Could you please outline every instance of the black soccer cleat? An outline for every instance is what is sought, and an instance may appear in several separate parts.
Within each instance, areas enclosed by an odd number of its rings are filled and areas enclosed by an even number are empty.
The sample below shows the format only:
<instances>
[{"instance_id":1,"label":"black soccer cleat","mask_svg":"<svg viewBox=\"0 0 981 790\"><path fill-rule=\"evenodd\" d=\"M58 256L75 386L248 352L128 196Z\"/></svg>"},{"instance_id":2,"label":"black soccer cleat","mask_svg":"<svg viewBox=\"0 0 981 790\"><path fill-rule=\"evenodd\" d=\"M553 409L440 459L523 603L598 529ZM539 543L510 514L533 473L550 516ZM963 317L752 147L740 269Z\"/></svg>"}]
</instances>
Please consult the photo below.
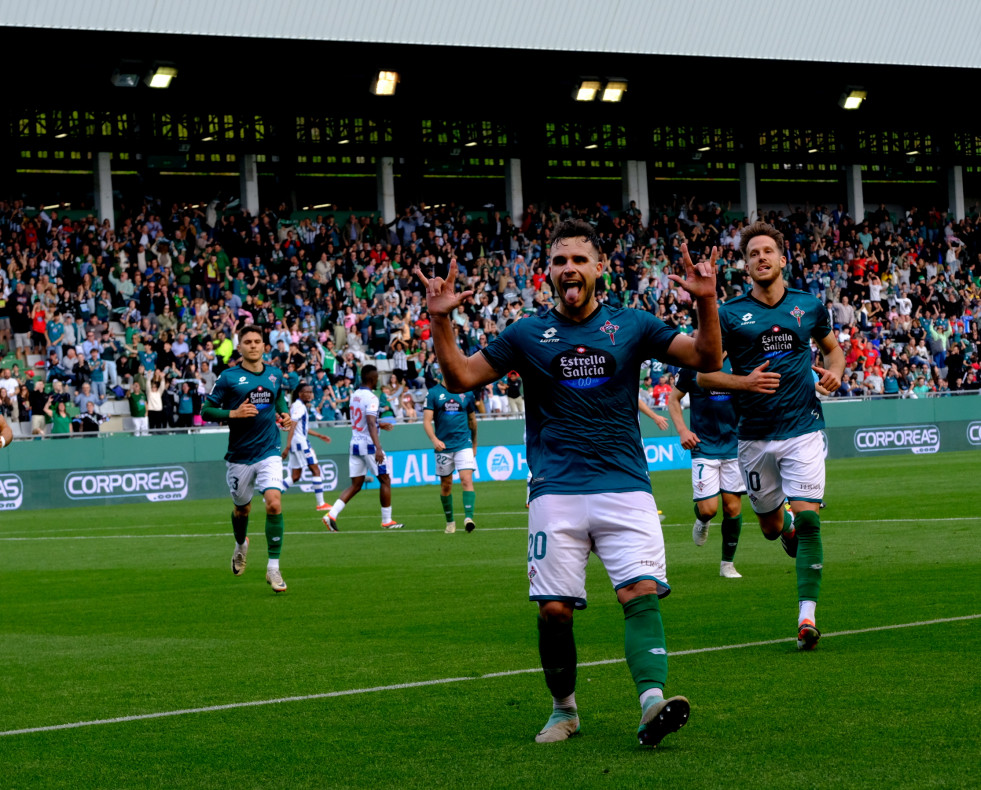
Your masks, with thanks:
<instances>
[{"instance_id":1,"label":"black soccer cleat","mask_svg":"<svg viewBox=\"0 0 981 790\"><path fill-rule=\"evenodd\" d=\"M651 704L644 712L637 733L640 746L656 747L664 737L681 729L688 721L690 714L690 702L684 697L680 695Z\"/></svg>"}]
</instances>

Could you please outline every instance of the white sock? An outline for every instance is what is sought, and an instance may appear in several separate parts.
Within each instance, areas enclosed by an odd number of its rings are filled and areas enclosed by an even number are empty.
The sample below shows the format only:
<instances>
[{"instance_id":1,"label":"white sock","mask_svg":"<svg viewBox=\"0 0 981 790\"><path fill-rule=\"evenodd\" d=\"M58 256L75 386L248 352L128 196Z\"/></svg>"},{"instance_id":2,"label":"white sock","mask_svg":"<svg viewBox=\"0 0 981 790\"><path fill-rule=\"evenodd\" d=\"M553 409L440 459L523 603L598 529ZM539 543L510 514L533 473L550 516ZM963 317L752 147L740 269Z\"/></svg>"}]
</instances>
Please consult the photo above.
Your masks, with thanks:
<instances>
[{"instance_id":1,"label":"white sock","mask_svg":"<svg viewBox=\"0 0 981 790\"><path fill-rule=\"evenodd\" d=\"M336 519L340 514L343 510L346 504L342 499L338 498L334 503L331 508L329 512L330 517Z\"/></svg>"},{"instance_id":2,"label":"white sock","mask_svg":"<svg viewBox=\"0 0 981 790\"><path fill-rule=\"evenodd\" d=\"M279 570L279 559L269 558L267 564L267 570Z\"/></svg>"},{"instance_id":3,"label":"white sock","mask_svg":"<svg viewBox=\"0 0 981 790\"><path fill-rule=\"evenodd\" d=\"M247 542L240 543L242 544L236 543L237 548L240 550L245 550L248 544L248 540L245 541Z\"/></svg>"},{"instance_id":4,"label":"white sock","mask_svg":"<svg viewBox=\"0 0 981 790\"><path fill-rule=\"evenodd\" d=\"M663 690L659 688L655 687L644 692L640 695L639 699L642 709L643 709L648 700L652 700L656 701L663 698Z\"/></svg>"},{"instance_id":5,"label":"white sock","mask_svg":"<svg viewBox=\"0 0 981 790\"><path fill-rule=\"evenodd\" d=\"M314 477L312 481L317 505L320 506L324 504L323 489L323 482L322 477Z\"/></svg>"},{"instance_id":6,"label":"white sock","mask_svg":"<svg viewBox=\"0 0 981 790\"><path fill-rule=\"evenodd\" d=\"M561 699L553 697L553 710L577 711L575 698L575 694L574 692L567 697Z\"/></svg>"},{"instance_id":7,"label":"white sock","mask_svg":"<svg viewBox=\"0 0 981 790\"><path fill-rule=\"evenodd\" d=\"M383 524L392 522L392 506L388 507L381 507L381 518Z\"/></svg>"},{"instance_id":8,"label":"white sock","mask_svg":"<svg viewBox=\"0 0 981 790\"><path fill-rule=\"evenodd\" d=\"M799 611L798 626L806 619L816 623L815 616L816 602L805 600L799 602Z\"/></svg>"},{"instance_id":9,"label":"white sock","mask_svg":"<svg viewBox=\"0 0 981 790\"><path fill-rule=\"evenodd\" d=\"M284 479L283 482L283 491L284 493L289 490L292 484L290 479Z\"/></svg>"}]
</instances>

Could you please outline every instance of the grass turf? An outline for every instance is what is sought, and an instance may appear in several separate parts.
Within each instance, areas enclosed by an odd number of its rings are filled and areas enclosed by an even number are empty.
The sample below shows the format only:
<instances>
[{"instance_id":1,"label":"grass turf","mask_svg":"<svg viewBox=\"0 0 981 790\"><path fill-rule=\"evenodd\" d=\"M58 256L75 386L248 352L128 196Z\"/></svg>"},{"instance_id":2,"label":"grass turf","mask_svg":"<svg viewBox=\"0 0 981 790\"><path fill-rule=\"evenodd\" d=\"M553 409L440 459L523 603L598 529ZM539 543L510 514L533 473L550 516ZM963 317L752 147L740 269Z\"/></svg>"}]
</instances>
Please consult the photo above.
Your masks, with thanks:
<instances>
[{"instance_id":1,"label":"grass turf","mask_svg":"<svg viewBox=\"0 0 981 790\"><path fill-rule=\"evenodd\" d=\"M978 619L872 631L866 629L981 614L977 576L980 519L972 509L981 455L965 453L829 462L827 509L822 512L826 569L818 622L826 636L813 654L795 651L796 593L793 562L761 536L747 507L736 564L744 579L719 579L719 516L703 549L692 545L688 472L659 473L654 479L655 496L663 510L672 595L662 605L672 657L668 693L684 693L693 703L691 723L652 752L636 747L637 701L622 655L622 614L599 562L591 559L587 584L591 606L576 617L582 737L545 747L531 742L550 707L537 665L534 606L527 602L524 486L515 482L478 484L476 533L444 536L437 488L395 490L395 516L407 524L402 532L381 531L376 491L362 492L342 515L337 536L324 533L310 495L292 491L284 498L287 530L282 563L289 592L276 596L265 583L261 507L252 518L250 565L241 579L230 574L230 504L223 500L4 514L0 526L5 569L0 576L0 732L236 704L242 707L49 731L0 735L1 788L205 787L624 787L651 784L697 788L736 783L751 787L974 787L981 700L975 669L981 641ZM376 691L371 689L447 679L453 682ZM336 694L264 705L246 703L323 694ZM761 645L678 655L686 651L756 643Z\"/></svg>"}]
</instances>

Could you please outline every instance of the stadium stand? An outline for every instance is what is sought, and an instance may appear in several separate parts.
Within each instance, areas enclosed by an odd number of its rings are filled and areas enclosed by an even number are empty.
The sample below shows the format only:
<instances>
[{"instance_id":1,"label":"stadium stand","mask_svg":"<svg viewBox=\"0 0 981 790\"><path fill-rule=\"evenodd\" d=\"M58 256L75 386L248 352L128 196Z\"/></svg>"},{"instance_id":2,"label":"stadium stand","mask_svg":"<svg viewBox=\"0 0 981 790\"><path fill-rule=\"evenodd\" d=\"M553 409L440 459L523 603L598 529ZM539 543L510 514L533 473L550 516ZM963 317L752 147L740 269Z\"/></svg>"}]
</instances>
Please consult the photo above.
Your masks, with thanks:
<instances>
[{"instance_id":1,"label":"stadium stand","mask_svg":"<svg viewBox=\"0 0 981 790\"><path fill-rule=\"evenodd\" d=\"M65 216L56 210L35 210L14 199L0 204L0 408L20 436L30 433L32 409L20 386L42 379L49 395L62 386L76 414L83 385L90 384L106 432L131 429L129 393L137 380L147 394L151 429L176 430L179 422L200 428L200 399L223 368L236 363L235 338L240 327L254 322L268 331L267 361L282 368L292 386L307 380L315 386L315 417L324 421L345 419L347 399L368 359L379 368L390 410L397 419L420 419L433 361L428 320L414 266L443 276L454 259L461 268L460 284L475 294L455 319L460 345L469 353L490 342L509 322L551 309L551 290L543 267L551 228L560 220L577 215L595 225L610 263L599 285L601 301L651 311L681 331L692 331L689 303L666 277L679 269L682 242L697 257L720 245L719 288L722 300L743 292L748 284L739 250L740 233L750 219L727 212L717 203L678 196L643 220L637 212L571 205L532 207L518 220L450 207L410 206L388 225L365 212L291 216L283 208L258 215L150 201L115 222ZM834 397L915 398L978 392L980 330L975 320L981 299L981 229L977 215L958 222L938 210L882 206L855 221L839 206L772 208L759 214L786 234L789 286L810 292L826 303L847 356L846 383ZM507 380L476 393L480 410L489 417L508 413ZM675 370L645 370L655 384ZM644 396L656 405L651 385L645 381Z\"/></svg>"}]
</instances>

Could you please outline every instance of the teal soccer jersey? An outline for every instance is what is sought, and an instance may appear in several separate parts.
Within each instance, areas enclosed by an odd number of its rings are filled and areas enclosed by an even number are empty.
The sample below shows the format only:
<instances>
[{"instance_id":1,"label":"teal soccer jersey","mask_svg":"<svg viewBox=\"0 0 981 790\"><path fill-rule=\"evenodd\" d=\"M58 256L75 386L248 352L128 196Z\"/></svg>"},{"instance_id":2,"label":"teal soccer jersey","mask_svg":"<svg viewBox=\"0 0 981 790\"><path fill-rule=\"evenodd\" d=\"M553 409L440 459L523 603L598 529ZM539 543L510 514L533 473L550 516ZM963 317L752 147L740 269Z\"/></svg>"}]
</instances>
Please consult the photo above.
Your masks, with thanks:
<instances>
[{"instance_id":1,"label":"teal soccer jersey","mask_svg":"<svg viewBox=\"0 0 981 790\"><path fill-rule=\"evenodd\" d=\"M680 391L688 393L690 398L690 430L698 436L700 441L691 452L692 456L715 459L735 459L738 453L737 428L737 418L734 406L734 393L727 390L705 390L697 384L697 372L684 368L680 373L676 385ZM732 367L728 357L723 362L722 373L732 373Z\"/></svg>"},{"instance_id":2,"label":"teal soccer jersey","mask_svg":"<svg viewBox=\"0 0 981 790\"><path fill-rule=\"evenodd\" d=\"M476 411L475 401L472 393L452 394L441 385L436 385L428 390L425 409L433 411L434 430L438 439L444 443L447 452L454 452L472 447L473 443L469 426L469 414Z\"/></svg>"},{"instance_id":3,"label":"teal soccer jersey","mask_svg":"<svg viewBox=\"0 0 981 790\"><path fill-rule=\"evenodd\" d=\"M249 400L259 412L255 417L229 420L229 433L228 450L224 459L232 463L253 464L265 458L280 455L280 431L276 422L276 404L283 394L284 382L282 371L275 367L263 364L263 370L256 374L239 367L228 368L220 374L211 392L205 399L205 404L215 408L233 410Z\"/></svg>"},{"instance_id":4,"label":"teal soccer jersey","mask_svg":"<svg viewBox=\"0 0 981 790\"><path fill-rule=\"evenodd\" d=\"M814 387L810 338L823 339L832 331L826 307L810 293L788 288L780 302L771 307L747 295L730 300L720 307L719 312L724 346L736 375L745 375L769 360L767 371L779 373L781 377L776 393L771 395L741 391L737 393L738 433L740 439L785 439L824 429L823 412Z\"/></svg>"},{"instance_id":5,"label":"teal soccer jersey","mask_svg":"<svg viewBox=\"0 0 981 790\"><path fill-rule=\"evenodd\" d=\"M569 320L554 310L542 316L527 317L508 326L495 341L482 351L491 366L501 374L517 369L525 387L527 457L533 477L530 486L531 499L546 494L578 494L652 491L638 420L639 375L641 363L652 356L663 357L677 333L650 313L631 309L614 309L603 305L581 324Z\"/></svg>"}]
</instances>

